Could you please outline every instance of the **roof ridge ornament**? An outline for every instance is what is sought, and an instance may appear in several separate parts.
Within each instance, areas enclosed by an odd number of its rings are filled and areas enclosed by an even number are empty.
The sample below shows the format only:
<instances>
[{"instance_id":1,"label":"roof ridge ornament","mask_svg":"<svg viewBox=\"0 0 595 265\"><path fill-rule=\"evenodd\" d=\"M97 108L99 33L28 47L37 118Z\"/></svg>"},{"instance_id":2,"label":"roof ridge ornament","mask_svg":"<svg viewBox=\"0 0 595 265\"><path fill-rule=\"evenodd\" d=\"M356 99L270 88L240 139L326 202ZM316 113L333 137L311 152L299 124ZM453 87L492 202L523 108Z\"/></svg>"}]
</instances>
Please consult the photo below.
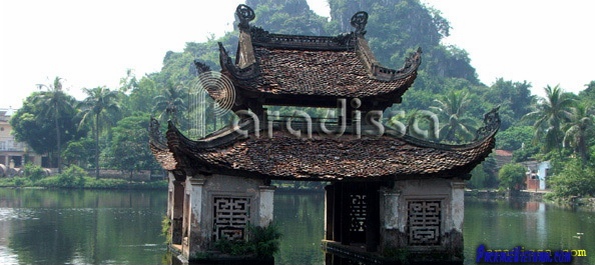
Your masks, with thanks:
<instances>
[{"instance_id":1,"label":"roof ridge ornament","mask_svg":"<svg viewBox=\"0 0 595 265\"><path fill-rule=\"evenodd\" d=\"M218 42L219 49L220 53L220 62L222 69L229 72L236 79L244 81L252 79L256 77L260 74L260 70L258 61L244 68L240 68L231 61L233 60L229 56L227 51L221 42Z\"/></svg>"},{"instance_id":2,"label":"roof ridge ornament","mask_svg":"<svg viewBox=\"0 0 595 265\"><path fill-rule=\"evenodd\" d=\"M490 111L489 112L484 114L484 126L480 128L476 131L476 136L475 141L489 136L496 132L499 129L501 122L498 111L499 111L500 105L497 106Z\"/></svg>"},{"instance_id":3,"label":"roof ridge ornament","mask_svg":"<svg viewBox=\"0 0 595 265\"><path fill-rule=\"evenodd\" d=\"M361 35L363 36L366 32L365 27L367 23L368 17L368 13L364 11L359 11L353 15L350 21L351 25L356 29L355 32L357 35Z\"/></svg>"},{"instance_id":4,"label":"roof ridge ornament","mask_svg":"<svg viewBox=\"0 0 595 265\"><path fill-rule=\"evenodd\" d=\"M167 143L167 141L163 135L160 131L159 126L160 128L160 124L158 120L152 116L151 116L148 130L149 132L149 142L153 144L156 147L162 150L168 150Z\"/></svg>"},{"instance_id":5,"label":"roof ridge ornament","mask_svg":"<svg viewBox=\"0 0 595 265\"><path fill-rule=\"evenodd\" d=\"M244 4L240 4L236 9L236 15L240 21L239 25L240 29L249 29L250 27L249 22L255 19L255 14L253 9L248 6Z\"/></svg>"}]
</instances>

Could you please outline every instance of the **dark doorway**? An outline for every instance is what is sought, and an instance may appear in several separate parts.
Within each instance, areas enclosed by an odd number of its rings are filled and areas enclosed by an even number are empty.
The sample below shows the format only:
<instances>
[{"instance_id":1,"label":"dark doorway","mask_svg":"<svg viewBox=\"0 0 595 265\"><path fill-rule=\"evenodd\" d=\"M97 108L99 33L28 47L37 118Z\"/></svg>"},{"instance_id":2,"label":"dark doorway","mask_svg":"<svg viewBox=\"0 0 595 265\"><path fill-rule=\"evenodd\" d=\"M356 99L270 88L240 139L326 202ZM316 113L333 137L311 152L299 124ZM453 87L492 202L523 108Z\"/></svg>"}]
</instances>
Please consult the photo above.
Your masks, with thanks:
<instances>
[{"instance_id":1,"label":"dark doorway","mask_svg":"<svg viewBox=\"0 0 595 265\"><path fill-rule=\"evenodd\" d=\"M376 251L379 239L379 197L378 190L380 186L377 182L336 182L326 188L327 193L326 198L327 216L326 239L338 242L344 245L365 245L367 251L371 252Z\"/></svg>"}]
</instances>

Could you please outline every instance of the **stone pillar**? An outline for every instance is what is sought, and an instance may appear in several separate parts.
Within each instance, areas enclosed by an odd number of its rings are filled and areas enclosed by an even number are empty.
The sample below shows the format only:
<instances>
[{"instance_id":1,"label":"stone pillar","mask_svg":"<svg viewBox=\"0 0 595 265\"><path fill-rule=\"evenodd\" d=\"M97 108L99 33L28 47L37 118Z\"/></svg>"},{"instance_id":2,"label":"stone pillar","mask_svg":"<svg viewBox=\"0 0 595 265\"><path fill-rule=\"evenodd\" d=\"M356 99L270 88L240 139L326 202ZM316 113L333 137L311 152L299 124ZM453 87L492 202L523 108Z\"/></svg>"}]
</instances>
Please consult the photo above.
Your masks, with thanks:
<instances>
[{"instance_id":1,"label":"stone pillar","mask_svg":"<svg viewBox=\"0 0 595 265\"><path fill-rule=\"evenodd\" d=\"M182 243L183 212L184 190L183 184L181 181L173 180L172 182L173 190L172 207L171 220L172 238L171 243L177 245L181 245Z\"/></svg>"},{"instance_id":2,"label":"stone pillar","mask_svg":"<svg viewBox=\"0 0 595 265\"><path fill-rule=\"evenodd\" d=\"M401 193L398 191L383 191L381 197L383 199L384 211L384 218L383 222L384 224L383 229L401 229L405 227L399 224L399 200Z\"/></svg>"},{"instance_id":3,"label":"stone pillar","mask_svg":"<svg viewBox=\"0 0 595 265\"><path fill-rule=\"evenodd\" d=\"M174 191L175 187L174 186L174 182L175 180L173 175L171 172L167 172L168 186L168 200L166 216L170 221L173 219L174 209Z\"/></svg>"},{"instance_id":4,"label":"stone pillar","mask_svg":"<svg viewBox=\"0 0 595 265\"><path fill-rule=\"evenodd\" d=\"M188 231L184 234L187 234L187 238L184 243L183 248L183 253L186 257L190 257L194 253L206 251L206 247L208 243L209 237L208 229L201 219L203 215L203 191L205 182L205 179L200 177L187 178L186 196L189 200L187 203L187 207L184 211L189 211L184 215L188 217L183 221L188 222L184 225Z\"/></svg>"},{"instance_id":5,"label":"stone pillar","mask_svg":"<svg viewBox=\"0 0 595 265\"><path fill-rule=\"evenodd\" d=\"M450 183L452 188L451 192L451 200L452 222L453 220L452 228L462 233L463 228L464 212L464 197L465 181L456 181L456 180Z\"/></svg>"},{"instance_id":6,"label":"stone pillar","mask_svg":"<svg viewBox=\"0 0 595 265\"><path fill-rule=\"evenodd\" d=\"M263 227L267 226L273 221L274 199L274 192L276 188L275 186L259 186L260 199L259 202L259 225Z\"/></svg>"},{"instance_id":7,"label":"stone pillar","mask_svg":"<svg viewBox=\"0 0 595 265\"><path fill-rule=\"evenodd\" d=\"M401 212L403 210L400 203L401 197L401 190L381 190L379 195L381 216L380 217L380 249L381 253L385 248L396 249L406 247L405 224L406 214Z\"/></svg>"},{"instance_id":8,"label":"stone pillar","mask_svg":"<svg viewBox=\"0 0 595 265\"><path fill-rule=\"evenodd\" d=\"M464 243L463 238L464 205L464 195L465 183L464 181L455 179L451 183L450 214L451 212L450 221L450 230L445 231L445 245L448 251L454 260L463 258Z\"/></svg>"}]
</instances>

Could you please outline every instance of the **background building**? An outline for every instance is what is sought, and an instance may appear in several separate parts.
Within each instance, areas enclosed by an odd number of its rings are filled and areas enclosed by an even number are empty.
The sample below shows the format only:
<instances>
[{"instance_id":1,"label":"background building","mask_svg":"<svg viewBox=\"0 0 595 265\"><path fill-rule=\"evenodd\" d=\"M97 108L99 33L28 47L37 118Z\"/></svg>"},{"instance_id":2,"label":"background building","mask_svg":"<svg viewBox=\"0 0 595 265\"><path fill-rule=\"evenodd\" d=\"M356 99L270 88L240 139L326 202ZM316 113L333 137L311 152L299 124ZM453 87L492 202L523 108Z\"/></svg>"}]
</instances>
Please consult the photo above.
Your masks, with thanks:
<instances>
[{"instance_id":1,"label":"background building","mask_svg":"<svg viewBox=\"0 0 595 265\"><path fill-rule=\"evenodd\" d=\"M44 161L47 160L47 156L35 154L25 143L17 142L12 134L12 127L9 122L10 118L17 110L10 108L0 108L0 176L9 175L9 168L21 168L25 163L30 162L40 166L42 166Z\"/></svg>"}]
</instances>

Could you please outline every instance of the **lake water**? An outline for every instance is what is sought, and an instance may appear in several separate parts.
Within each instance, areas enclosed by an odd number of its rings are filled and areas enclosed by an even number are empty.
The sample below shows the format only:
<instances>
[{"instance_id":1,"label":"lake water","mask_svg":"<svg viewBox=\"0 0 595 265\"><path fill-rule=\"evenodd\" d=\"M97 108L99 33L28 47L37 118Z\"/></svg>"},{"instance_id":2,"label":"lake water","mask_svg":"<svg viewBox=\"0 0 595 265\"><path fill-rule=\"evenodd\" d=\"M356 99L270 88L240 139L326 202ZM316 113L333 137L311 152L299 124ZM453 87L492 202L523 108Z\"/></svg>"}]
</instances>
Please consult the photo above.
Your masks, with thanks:
<instances>
[{"instance_id":1,"label":"lake water","mask_svg":"<svg viewBox=\"0 0 595 265\"><path fill-rule=\"evenodd\" d=\"M161 234L161 225L166 209L166 191L81 191L59 190L9 189L0 188L0 264L169 264L171 257L167 252L164 243L165 239ZM477 246L484 244L489 249L509 249L520 246L530 249L545 249L558 250L571 249L587 251L587 257L575 257L573 264L595 264L595 212L567 209L542 203L513 200L492 201L466 198L464 233L466 264L474 264ZM274 218L284 235L281 244L281 250L275 258L277 264L324 264L324 256L320 248L320 241L323 237L323 216L324 210L322 193L292 194L278 191L275 196L275 209Z\"/></svg>"}]
</instances>

